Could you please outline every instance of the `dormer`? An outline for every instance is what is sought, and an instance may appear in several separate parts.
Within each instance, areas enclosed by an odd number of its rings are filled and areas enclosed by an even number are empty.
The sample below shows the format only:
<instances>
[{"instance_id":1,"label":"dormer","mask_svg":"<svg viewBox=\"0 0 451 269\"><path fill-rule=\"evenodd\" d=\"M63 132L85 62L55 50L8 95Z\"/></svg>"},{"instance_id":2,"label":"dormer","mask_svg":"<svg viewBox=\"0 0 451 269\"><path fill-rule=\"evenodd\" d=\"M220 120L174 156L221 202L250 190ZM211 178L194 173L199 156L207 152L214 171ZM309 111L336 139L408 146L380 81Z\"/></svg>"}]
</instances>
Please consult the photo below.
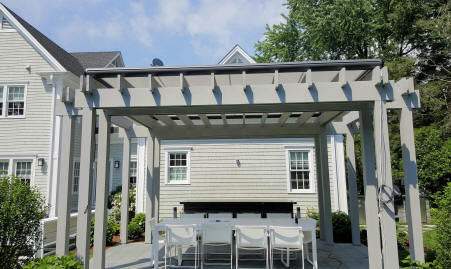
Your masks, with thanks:
<instances>
[{"instance_id":1,"label":"dormer","mask_svg":"<svg viewBox=\"0 0 451 269\"><path fill-rule=\"evenodd\" d=\"M237 44L228 52L218 64L249 64L256 63L254 59L251 57Z\"/></svg>"}]
</instances>

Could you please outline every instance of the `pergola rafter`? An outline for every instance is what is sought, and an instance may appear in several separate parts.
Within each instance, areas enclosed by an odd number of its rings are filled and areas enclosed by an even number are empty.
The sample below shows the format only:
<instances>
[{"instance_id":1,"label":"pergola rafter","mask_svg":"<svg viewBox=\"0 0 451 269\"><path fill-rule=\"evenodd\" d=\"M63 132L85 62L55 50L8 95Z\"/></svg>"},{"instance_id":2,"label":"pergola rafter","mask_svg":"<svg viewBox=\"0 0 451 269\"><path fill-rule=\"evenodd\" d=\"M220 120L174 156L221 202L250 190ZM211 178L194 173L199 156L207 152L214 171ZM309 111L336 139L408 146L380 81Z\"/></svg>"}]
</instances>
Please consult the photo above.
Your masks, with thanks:
<instances>
[{"instance_id":1,"label":"pergola rafter","mask_svg":"<svg viewBox=\"0 0 451 269\"><path fill-rule=\"evenodd\" d=\"M314 137L317 155L318 195L322 239L331 244L333 240L331 216L327 143L326 134L344 134L347 139L348 182L350 194L350 208L353 231L353 243L358 245L358 213L356 207L355 158L353 151L353 139L358 123L362 140L365 192L365 204L368 229L369 268L391 267L396 269L398 265L395 237L393 210L393 200L382 205L381 218L377 214L381 186L391 187L391 176L385 167L390 165L387 130L386 109L396 109L402 111L401 123L410 133L402 132L403 145L408 148L402 155L409 159L404 165L409 191L409 235L412 239L411 249L417 260L423 260L416 168L412 126L411 110L420 107L419 92L415 91L412 79L402 79L397 82L388 80L388 72L380 60L354 60L298 63L132 68L90 69L80 78L81 84L72 102L63 100L56 105L57 114L63 117L82 115L89 122L89 112L99 111L102 129L112 123L127 130L127 138L139 136L146 137L148 149L147 154L146 241L150 240L149 222L152 216L158 221L159 187L159 141L166 139L266 138L295 137ZM101 268L106 255L101 250L104 224L104 212L97 212L100 221L96 221L95 238L100 241L94 252L95 264ZM89 141L95 131L88 125L82 136L82 160L95 149ZM98 178L107 175L107 145L102 141L101 164L98 168ZM88 162L81 163L81 173L88 176L89 180L80 182L80 189L91 191L89 170ZM98 205L105 196L105 179L97 180ZM82 221L76 239L85 242L88 235L85 221ZM85 262L89 254L84 247L76 255ZM57 243L57 249L67 244L66 237L62 236ZM79 214L85 220L86 214L79 206ZM109 133L102 130L102 138L107 139ZM375 145L384 149L376 149Z\"/></svg>"}]
</instances>

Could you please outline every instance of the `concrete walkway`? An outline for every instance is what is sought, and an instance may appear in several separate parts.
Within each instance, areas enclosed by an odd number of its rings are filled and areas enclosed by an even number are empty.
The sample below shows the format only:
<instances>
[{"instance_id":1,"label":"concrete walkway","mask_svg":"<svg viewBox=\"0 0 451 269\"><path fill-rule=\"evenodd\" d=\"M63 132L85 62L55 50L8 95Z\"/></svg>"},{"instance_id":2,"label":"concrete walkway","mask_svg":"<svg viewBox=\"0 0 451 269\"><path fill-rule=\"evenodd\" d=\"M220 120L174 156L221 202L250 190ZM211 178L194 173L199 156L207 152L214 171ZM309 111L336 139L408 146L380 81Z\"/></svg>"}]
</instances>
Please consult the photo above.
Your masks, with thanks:
<instances>
[{"instance_id":1,"label":"concrete walkway","mask_svg":"<svg viewBox=\"0 0 451 269\"><path fill-rule=\"evenodd\" d=\"M333 246L327 246L322 241L318 241L318 264L319 268L338 268L342 269L347 268L368 268L368 256L367 248L364 246L354 246L350 244L336 244ZM124 245L119 245L107 249L106 254L106 267L111 269L152 268L150 265L150 261L151 245L140 242ZM206 266L203 268L230 268L230 266ZM304 266L307 269L312 267L307 261ZM160 257L160 266L162 266L163 257ZM276 268L285 268L279 266ZM160 254L164 254L161 250ZM296 268L296 266L292 266L292 268ZM92 266L92 259L91 261L91 268Z\"/></svg>"}]
</instances>

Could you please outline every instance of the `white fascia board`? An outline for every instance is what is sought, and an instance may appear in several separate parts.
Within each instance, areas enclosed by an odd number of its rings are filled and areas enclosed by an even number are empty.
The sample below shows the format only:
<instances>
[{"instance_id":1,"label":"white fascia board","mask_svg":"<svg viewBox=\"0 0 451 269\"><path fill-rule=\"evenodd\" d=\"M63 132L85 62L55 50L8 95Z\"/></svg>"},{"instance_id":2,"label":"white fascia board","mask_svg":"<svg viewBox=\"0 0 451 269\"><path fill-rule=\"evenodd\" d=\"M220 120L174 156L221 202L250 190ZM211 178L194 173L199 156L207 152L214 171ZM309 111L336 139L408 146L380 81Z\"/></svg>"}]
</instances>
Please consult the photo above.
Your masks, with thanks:
<instances>
[{"instance_id":1,"label":"white fascia board","mask_svg":"<svg viewBox=\"0 0 451 269\"><path fill-rule=\"evenodd\" d=\"M4 6L0 2L0 10L7 18L11 24L29 43L35 48L38 53L40 53L49 64L58 71L64 72L67 71L41 44L26 30Z\"/></svg>"}]
</instances>

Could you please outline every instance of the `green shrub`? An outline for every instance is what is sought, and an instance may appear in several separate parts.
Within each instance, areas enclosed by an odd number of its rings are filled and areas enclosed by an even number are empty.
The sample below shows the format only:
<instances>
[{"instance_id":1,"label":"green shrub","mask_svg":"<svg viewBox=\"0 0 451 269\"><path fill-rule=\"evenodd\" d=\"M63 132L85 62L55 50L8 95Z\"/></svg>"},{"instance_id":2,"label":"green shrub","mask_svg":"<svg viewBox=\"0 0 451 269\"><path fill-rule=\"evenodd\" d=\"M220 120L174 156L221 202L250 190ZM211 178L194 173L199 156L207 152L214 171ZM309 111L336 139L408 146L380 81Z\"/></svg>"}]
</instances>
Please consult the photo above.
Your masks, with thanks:
<instances>
[{"instance_id":1,"label":"green shrub","mask_svg":"<svg viewBox=\"0 0 451 269\"><path fill-rule=\"evenodd\" d=\"M145 230L145 223L146 217L144 213L138 213L140 214L136 214L136 215L131 221L131 223L135 223L139 225L143 233Z\"/></svg>"},{"instance_id":2,"label":"green shrub","mask_svg":"<svg viewBox=\"0 0 451 269\"><path fill-rule=\"evenodd\" d=\"M134 240L140 238L142 233L143 232L141 228L137 223L133 222L131 222L128 226L128 238Z\"/></svg>"},{"instance_id":3,"label":"green shrub","mask_svg":"<svg viewBox=\"0 0 451 269\"><path fill-rule=\"evenodd\" d=\"M445 268L451 268L451 201L451 182L449 182L442 192L437 193L434 197L435 204L437 205L437 208L433 208L431 211L433 221L436 226L436 230L434 240L435 240L434 249L436 253L436 258L437 264Z\"/></svg>"},{"instance_id":4,"label":"green shrub","mask_svg":"<svg viewBox=\"0 0 451 269\"><path fill-rule=\"evenodd\" d=\"M310 218L317 220L318 223L319 221L319 213L315 211L311 210L307 210L307 216Z\"/></svg>"},{"instance_id":5,"label":"green shrub","mask_svg":"<svg viewBox=\"0 0 451 269\"><path fill-rule=\"evenodd\" d=\"M59 257L52 255L54 256L48 256L36 261L23 266L24 269L39 269L48 268L55 269L59 268L70 269L83 269L84 267L82 263L77 261L75 257L75 255L71 255Z\"/></svg>"},{"instance_id":6,"label":"green shrub","mask_svg":"<svg viewBox=\"0 0 451 269\"><path fill-rule=\"evenodd\" d=\"M121 209L122 195L121 191L122 189L120 185L117 189L110 194L109 199L111 201L112 219L115 223L120 223L121 215ZM129 191L129 221L133 218L135 213L136 189L135 187L131 187Z\"/></svg>"},{"instance_id":7,"label":"green shrub","mask_svg":"<svg viewBox=\"0 0 451 269\"><path fill-rule=\"evenodd\" d=\"M106 225L106 243L107 245L111 245L112 243L113 235L115 235L116 231L115 229L114 222L108 219ZM95 219L93 218L92 217L91 222L90 238L90 242L91 248L94 244L94 241Z\"/></svg>"},{"instance_id":8,"label":"green shrub","mask_svg":"<svg viewBox=\"0 0 451 269\"><path fill-rule=\"evenodd\" d=\"M333 234L334 242L339 243L351 243L352 241L351 220L349 216L346 213L342 212L335 212L332 214Z\"/></svg>"},{"instance_id":9,"label":"green shrub","mask_svg":"<svg viewBox=\"0 0 451 269\"><path fill-rule=\"evenodd\" d=\"M40 221L46 214L45 200L37 189L24 182L19 178L15 176L0 178L0 267L5 269L14 268L20 268L21 265L29 261L36 251L41 240Z\"/></svg>"},{"instance_id":10,"label":"green shrub","mask_svg":"<svg viewBox=\"0 0 451 269\"><path fill-rule=\"evenodd\" d=\"M120 233L120 224L114 223L113 221L113 225L112 230L114 235L119 235Z\"/></svg>"}]
</instances>

